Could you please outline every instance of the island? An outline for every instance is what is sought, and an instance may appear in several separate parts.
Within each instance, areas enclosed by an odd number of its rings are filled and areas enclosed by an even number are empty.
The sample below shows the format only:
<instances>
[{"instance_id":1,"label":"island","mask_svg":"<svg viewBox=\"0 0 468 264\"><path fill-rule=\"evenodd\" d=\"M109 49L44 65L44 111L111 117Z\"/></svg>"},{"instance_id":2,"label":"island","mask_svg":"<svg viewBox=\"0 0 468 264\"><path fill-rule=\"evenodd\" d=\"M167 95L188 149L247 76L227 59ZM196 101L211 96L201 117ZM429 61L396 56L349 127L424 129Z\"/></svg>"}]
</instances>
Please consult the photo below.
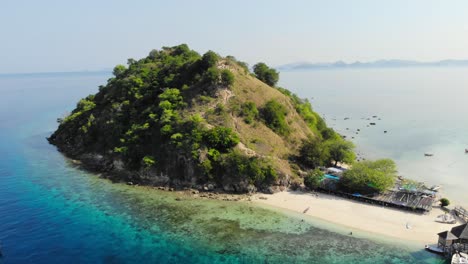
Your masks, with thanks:
<instances>
[{"instance_id":1,"label":"island","mask_svg":"<svg viewBox=\"0 0 468 264\"><path fill-rule=\"evenodd\" d=\"M113 77L94 94L81 99L69 114L58 119L59 127L47 140L84 169L96 172L112 181L135 185L155 186L162 189L187 191L203 199L212 199L214 194L248 194L248 200L262 206L273 206L305 217L312 216L345 227L357 236L363 231L420 243L431 242L436 234L454 226L453 218L444 215L443 207L449 204L448 199L441 199L441 209L432 211L434 204L438 202L438 186L428 187L421 183L398 176L395 162L389 159L356 161L354 145L327 125L322 117L314 111L310 102L277 85L280 73L261 62L251 67L232 56L223 57L211 50L202 55L182 44L151 51L148 56L139 60L129 59L126 66L118 64L113 71ZM466 218L462 208L456 212Z\"/></svg>"},{"instance_id":2,"label":"island","mask_svg":"<svg viewBox=\"0 0 468 264\"><path fill-rule=\"evenodd\" d=\"M79 162L84 168L98 172L115 181L145 185L240 193L264 192L273 193L290 187L297 188L304 184L304 177L314 174L313 170L321 166L354 161L353 144L345 140L326 124L307 101L300 98L286 89L276 86L280 73L263 63L254 64L252 73L247 65L232 56L222 57L211 50L202 55L190 49L186 44L151 51L148 56L139 60L129 59L127 65L117 65L107 84L99 87L99 92L81 99L74 110L68 115L59 119L59 128L47 139L67 156Z\"/></svg>"}]
</instances>

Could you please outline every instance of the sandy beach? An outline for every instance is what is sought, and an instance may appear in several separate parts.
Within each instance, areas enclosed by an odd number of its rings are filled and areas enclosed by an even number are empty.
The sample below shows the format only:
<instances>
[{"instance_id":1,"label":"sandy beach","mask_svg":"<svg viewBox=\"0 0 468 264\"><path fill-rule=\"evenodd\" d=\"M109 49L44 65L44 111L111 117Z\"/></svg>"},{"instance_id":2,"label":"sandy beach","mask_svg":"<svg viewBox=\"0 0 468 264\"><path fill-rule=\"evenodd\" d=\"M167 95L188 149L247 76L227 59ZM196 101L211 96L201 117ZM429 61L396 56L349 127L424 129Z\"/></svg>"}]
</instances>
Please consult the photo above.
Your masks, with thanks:
<instances>
[{"instance_id":1,"label":"sandy beach","mask_svg":"<svg viewBox=\"0 0 468 264\"><path fill-rule=\"evenodd\" d=\"M435 218L439 215L445 213L439 208L435 208L428 214L422 215L389 208L365 204L349 200L334 196L319 193L318 197L311 193L286 191L270 195L262 194L255 195L252 200L255 203L262 204L303 214L303 215L316 218L345 227L352 228L349 230L360 230L371 233L397 239L419 243L423 246L426 244L432 244L437 243L437 233L448 230L458 224L446 224L435 222ZM309 208L305 213L302 212Z\"/></svg>"}]
</instances>

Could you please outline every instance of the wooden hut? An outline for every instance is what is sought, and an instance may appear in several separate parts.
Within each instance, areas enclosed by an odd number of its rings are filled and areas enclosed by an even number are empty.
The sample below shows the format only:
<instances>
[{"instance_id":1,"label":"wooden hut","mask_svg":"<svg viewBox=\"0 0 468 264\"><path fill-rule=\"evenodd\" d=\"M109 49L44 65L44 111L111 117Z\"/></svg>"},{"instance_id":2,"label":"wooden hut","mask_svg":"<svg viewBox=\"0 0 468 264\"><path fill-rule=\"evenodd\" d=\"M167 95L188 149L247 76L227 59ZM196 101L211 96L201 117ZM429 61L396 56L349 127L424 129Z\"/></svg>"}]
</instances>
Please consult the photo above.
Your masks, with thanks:
<instances>
[{"instance_id":1,"label":"wooden hut","mask_svg":"<svg viewBox=\"0 0 468 264\"><path fill-rule=\"evenodd\" d=\"M456 237L458 238L452 242L454 242L452 247L456 250L462 252L468 252L468 224L462 224L464 225L457 226L452 228L450 232L451 233Z\"/></svg>"},{"instance_id":2,"label":"wooden hut","mask_svg":"<svg viewBox=\"0 0 468 264\"><path fill-rule=\"evenodd\" d=\"M442 232L437 235L439 236L438 243L438 247L444 250L445 254L450 256L456 252L461 252L468 253L468 224L464 224L459 226L454 227L449 231Z\"/></svg>"},{"instance_id":3,"label":"wooden hut","mask_svg":"<svg viewBox=\"0 0 468 264\"><path fill-rule=\"evenodd\" d=\"M446 251L454 244L452 243L458 239L454 234L453 234L449 231L445 231L438 234L439 238L438 241L438 247L445 250Z\"/></svg>"}]
</instances>

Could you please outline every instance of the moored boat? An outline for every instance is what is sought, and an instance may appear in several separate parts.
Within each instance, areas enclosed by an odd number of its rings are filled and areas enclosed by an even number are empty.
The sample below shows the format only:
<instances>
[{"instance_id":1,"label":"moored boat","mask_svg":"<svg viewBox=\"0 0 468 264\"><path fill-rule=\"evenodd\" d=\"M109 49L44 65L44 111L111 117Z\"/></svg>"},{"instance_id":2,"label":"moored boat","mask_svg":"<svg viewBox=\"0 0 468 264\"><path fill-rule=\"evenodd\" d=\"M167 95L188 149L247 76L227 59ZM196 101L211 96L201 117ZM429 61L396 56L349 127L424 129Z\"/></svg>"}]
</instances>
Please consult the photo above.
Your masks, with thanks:
<instances>
[{"instance_id":1,"label":"moored boat","mask_svg":"<svg viewBox=\"0 0 468 264\"><path fill-rule=\"evenodd\" d=\"M429 157L433 156L435 154L429 153L424 153L424 156Z\"/></svg>"},{"instance_id":2,"label":"moored boat","mask_svg":"<svg viewBox=\"0 0 468 264\"><path fill-rule=\"evenodd\" d=\"M438 216L437 216L435 221L441 223L454 224L458 221L450 214L443 214Z\"/></svg>"},{"instance_id":3,"label":"moored boat","mask_svg":"<svg viewBox=\"0 0 468 264\"><path fill-rule=\"evenodd\" d=\"M468 264L468 254L462 253L456 253L454 254L453 254L451 263L454 264Z\"/></svg>"},{"instance_id":4,"label":"moored boat","mask_svg":"<svg viewBox=\"0 0 468 264\"><path fill-rule=\"evenodd\" d=\"M442 255L444 254L444 250L440 248L439 247L426 245L425 248L428 251L433 253Z\"/></svg>"}]
</instances>

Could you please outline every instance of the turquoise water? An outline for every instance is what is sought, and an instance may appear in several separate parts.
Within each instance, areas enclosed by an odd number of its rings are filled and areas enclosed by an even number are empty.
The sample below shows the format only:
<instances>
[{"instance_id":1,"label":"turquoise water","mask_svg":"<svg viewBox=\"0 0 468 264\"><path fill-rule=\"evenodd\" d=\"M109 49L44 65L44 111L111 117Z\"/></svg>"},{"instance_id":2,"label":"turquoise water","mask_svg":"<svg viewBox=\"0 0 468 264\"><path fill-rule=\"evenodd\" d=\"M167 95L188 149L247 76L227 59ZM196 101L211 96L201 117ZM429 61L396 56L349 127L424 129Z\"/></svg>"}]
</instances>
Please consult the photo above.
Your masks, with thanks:
<instances>
[{"instance_id":1,"label":"turquoise water","mask_svg":"<svg viewBox=\"0 0 468 264\"><path fill-rule=\"evenodd\" d=\"M252 205L246 202L230 202L196 199L177 193L162 192L149 188L113 184L95 175L84 172L76 168L44 140L56 127L56 118L71 110L78 99L96 91L99 84L103 84L109 75L78 75L0 77L0 189L0 238L3 254L0 263L339 263L444 263L441 259L419 249L349 236L340 231L327 231L312 222L303 221L299 218Z\"/></svg>"},{"instance_id":2,"label":"turquoise water","mask_svg":"<svg viewBox=\"0 0 468 264\"><path fill-rule=\"evenodd\" d=\"M337 180L341 179L339 177L329 174L325 174L325 177L329 179Z\"/></svg>"},{"instance_id":3,"label":"turquoise water","mask_svg":"<svg viewBox=\"0 0 468 264\"><path fill-rule=\"evenodd\" d=\"M468 207L467 175L468 167L468 155L464 151L468 146L468 68L402 68L398 69L325 70L281 73L281 84L303 97L311 101L315 110L325 116L327 123L356 144L361 158L391 158L396 161L401 175L424 182L428 185L442 185L442 191L454 204ZM423 153L433 153L433 157L425 157Z\"/></svg>"}]
</instances>

